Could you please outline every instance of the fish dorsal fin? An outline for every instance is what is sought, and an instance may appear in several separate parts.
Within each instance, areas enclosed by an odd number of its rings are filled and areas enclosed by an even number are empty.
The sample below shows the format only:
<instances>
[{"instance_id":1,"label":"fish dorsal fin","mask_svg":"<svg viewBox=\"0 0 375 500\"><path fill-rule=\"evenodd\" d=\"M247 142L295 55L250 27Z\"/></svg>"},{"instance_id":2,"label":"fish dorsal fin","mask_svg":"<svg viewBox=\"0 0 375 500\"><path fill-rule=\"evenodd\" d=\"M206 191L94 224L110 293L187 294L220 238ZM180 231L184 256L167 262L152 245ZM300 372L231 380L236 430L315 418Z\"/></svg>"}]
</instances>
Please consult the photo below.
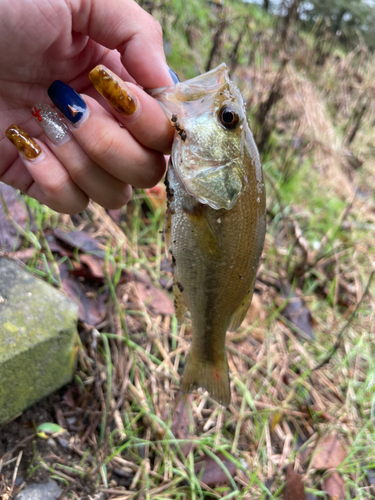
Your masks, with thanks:
<instances>
[{"instance_id":1,"label":"fish dorsal fin","mask_svg":"<svg viewBox=\"0 0 375 500\"><path fill-rule=\"evenodd\" d=\"M186 302L183 296L183 288L181 284L177 280L176 272L175 270L174 279L173 291L174 295L174 302L175 312L178 324L181 325L188 310Z\"/></svg>"},{"instance_id":2,"label":"fish dorsal fin","mask_svg":"<svg viewBox=\"0 0 375 500\"><path fill-rule=\"evenodd\" d=\"M237 309L233 314L227 331L235 331L241 324L245 317L249 307L252 299L253 293L252 289L249 289L241 302L239 307Z\"/></svg>"}]
</instances>

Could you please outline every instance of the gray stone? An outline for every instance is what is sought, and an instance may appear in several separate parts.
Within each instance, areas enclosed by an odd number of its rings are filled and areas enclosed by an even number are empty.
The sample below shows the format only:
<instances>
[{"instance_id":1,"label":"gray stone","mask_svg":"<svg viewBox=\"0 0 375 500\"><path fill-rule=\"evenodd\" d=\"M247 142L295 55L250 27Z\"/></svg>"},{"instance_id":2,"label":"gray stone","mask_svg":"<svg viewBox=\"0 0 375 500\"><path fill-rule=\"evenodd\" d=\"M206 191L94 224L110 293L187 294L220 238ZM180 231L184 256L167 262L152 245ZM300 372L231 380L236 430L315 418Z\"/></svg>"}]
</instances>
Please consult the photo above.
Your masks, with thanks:
<instances>
[{"instance_id":1,"label":"gray stone","mask_svg":"<svg viewBox=\"0 0 375 500\"><path fill-rule=\"evenodd\" d=\"M15 497L15 500L56 500L61 496L62 491L55 481L50 480L46 483L38 484L30 484Z\"/></svg>"},{"instance_id":2,"label":"gray stone","mask_svg":"<svg viewBox=\"0 0 375 500\"><path fill-rule=\"evenodd\" d=\"M0 424L5 422L18 413L71 380L74 370L77 329L78 307L72 300L50 285L28 273L12 261L5 258L0 258Z\"/></svg>"}]
</instances>

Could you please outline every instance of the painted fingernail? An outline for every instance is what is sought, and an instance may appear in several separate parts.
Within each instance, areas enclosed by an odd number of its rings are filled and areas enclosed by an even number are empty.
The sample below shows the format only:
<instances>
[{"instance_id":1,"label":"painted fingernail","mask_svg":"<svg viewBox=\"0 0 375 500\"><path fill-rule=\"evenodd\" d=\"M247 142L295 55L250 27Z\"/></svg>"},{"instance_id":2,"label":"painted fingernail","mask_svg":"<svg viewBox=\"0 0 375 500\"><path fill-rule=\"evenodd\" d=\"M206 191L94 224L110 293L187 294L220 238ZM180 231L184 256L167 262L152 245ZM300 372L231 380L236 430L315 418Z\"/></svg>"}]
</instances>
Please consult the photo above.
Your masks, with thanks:
<instances>
[{"instance_id":1,"label":"painted fingernail","mask_svg":"<svg viewBox=\"0 0 375 500\"><path fill-rule=\"evenodd\" d=\"M170 68L168 66L169 73L172 79L174 84L176 84L180 82L180 80L176 73Z\"/></svg>"},{"instance_id":2,"label":"painted fingernail","mask_svg":"<svg viewBox=\"0 0 375 500\"><path fill-rule=\"evenodd\" d=\"M78 93L71 87L60 80L57 80L52 83L48 89L48 94L51 100L54 104L72 124L78 124L85 114L87 107L86 103Z\"/></svg>"},{"instance_id":3,"label":"painted fingernail","mask_svg":"<svg viewBox=\"0 0 375 500\"><path fill-rule=\"evenodd\" d=\"M126 83L115 74L103 65L97 65L89 74L89 78L95 88L107 101L114 109L124 116L130 116L135 112L138 106L138 100Z\"/></svg>"},{"instance_id":4,"label":"painted fingernail","mask_svg":"<svg viewBox=\"0 0 375 500\"><path fill-rule=\"evenodd\" d=\"M6 131L6 136L15 146L22 155L27 159L32 160L38 157L42 152L40 147L29 135L29 134L17 126L18 125L12 124Z\"/></svg>"},{"instance_id":5,"label":"painted fingernail","mask_svg":"<svg viewBox=\"0 0 375 500\"><path fill-rule=\"evenodd\" d=\"M57 145L66 142L69 136L69 130L67 126L64 122L48 103L40 102L35 104L31 111L31 113L35 120L40 126L48 137L53 143Z\"/></svg>"}]
</instances>

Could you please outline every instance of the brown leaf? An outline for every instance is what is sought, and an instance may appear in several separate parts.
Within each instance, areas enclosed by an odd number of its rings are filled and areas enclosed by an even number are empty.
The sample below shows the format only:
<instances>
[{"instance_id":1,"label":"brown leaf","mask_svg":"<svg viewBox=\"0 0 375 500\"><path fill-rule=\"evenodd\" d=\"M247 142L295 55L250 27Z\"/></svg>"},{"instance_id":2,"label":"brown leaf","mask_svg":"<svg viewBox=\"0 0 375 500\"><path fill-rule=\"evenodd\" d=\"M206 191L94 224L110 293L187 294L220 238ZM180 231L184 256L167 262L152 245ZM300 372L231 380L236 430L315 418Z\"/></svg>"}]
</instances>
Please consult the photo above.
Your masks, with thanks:
<instances>
[{"instance_id":1,"label":"brown leaf","mask_svg":"<svg viewBox=\"0 0 375 500\"><path fill-rule=\"evenodd\" d=\"M154 314L172 315L174 311L174 307L173 302L165 293L154 286L151 282L145 281L138 281L138 279L135 283L135 287L139 298Z\"/></svg>"},{"instance_id":2,"label":"brown leaf","mask_svg":"<svg viewBox=\"0 0 375 500\"><path fill-rule=\"evenodd\" d=\"M98 279L100 280L104 280L105 275L104 274L104 263L103 259L100 258L92 255L86 254L82 254L84 255L80 255L79 259L81 263L85 264L89 269L92 278Z\"/></svg>"},{"instance_id":3,"label":"brown leaf","mask_svg":"<svg viewBox=\"0 0 375 500\"><path fill-rule=\"evenodd\" d=\"M331 500L345 500L345 483L342 477L338 473L337 471L334 471L328 478L324 479L323 486L324 490L329 496Z\"/></svg>"},{"instance_id":4,"label":"brown leaf","mask_svg":"<svg viewBox=\"0 0 375 500\"><path fill-rule=\"evenodd\" d=\"M224 471L216 461L212 458L206 455L199 461L195 463L194 470L196 475L199 475L201 481L207 485L214 485L228 482L228 478ZM225 466L228 470L231 476L234 476L236 469L235 464L223 455L220 453L216 455Z\"/></svg>"},{"instance_id":5,"label":"brown leaf","mask_svg":"<svg viewBox=\"0 0 375 500\"><path fill-rule=\"evenodd\" d=\"M337 468L347 456L346 452L338 436L339 435L331 435L324 438L319 442L313 455L312 467L316 469L326 469Z\"/></svg>"},{"instance_id":6,"label":"brown leaf","mask_svg":"<svg viewBox=\"0 0 375 500\"><path fill-rule=\"evenodd\" d=\"M282 312L283 316L286 318L302 332L296 335L302 338L311 339L315 339L314 333L312 327L312 317L310 312L304 304L301 298L298 297L295 293L291 293L291 288L289 284L283 282L282 287L282 298L286 299L288 296L288 302L286 306Z\"/></svg>"},{"instance_id":7,"label":"brown leaf","mask_svg":"<svg viewBox=\"0 0 375 500\"><path fill-rule=\"evenodd\" d=\"M65 232L58 228L56 228L53 232L56 238L63 242L65 244L73 248L76 248L83 252L89 253L104 258L105 256L105 251L101 249L102 245L98 240L94 238L84 231L79 231Z\"/></svg>"},{"instance_id":8,"label":"brown leaf","mask_svg":"<svg viewBox=\"0 0 375 500\"><path fill-rule=\"evenodd\" d=\"M195 397L191 394L184 394L180 392L175 396L177 403L175 407L172 412L172 421L171 430L174 436L178 439L182 440L187 438L192 435L189 431L191 423L188 412L188 408ZM192 447L192 443L187 443L184 445L182 445L181 450L184 455L187 456Z\"/></svg>"},{"instance_id":9,"label":"brown leaf","mask_svg":"<svg viewBox=\"0 0 375 500\"><path fill-rule=\"evenodd\" d=\"M29 218L25 204L21 197L15 189L7 185L0 182L0 249L6 252L14 251L21 245L21 239L17 230L8 219L6 213L6 209L9 213L9 215L13 221L17 223L22 229L26 229L26 224ZM2 201L3 198L6 206L5 210Z\"/></svg>"},{"instance_id":10,"label":"brown leaf","mask_svg":"<svg viewBox=\"0 0 375 500\"><path fill-rule=\"evenodd\" d=\"M71 278L68 266L66 263L62 263L59 267L61 280L63 289L68 296L78 304L79 309L78 314L79 320L84 322L92 326L96 326L101 322L105 309L105 302L107 298L106 294L104 293L96 297L85 283L81 283L76 280Z\"/></svg>"},{"instance_id":11,"label":"brown leaf","mask_svg":"<svg viewBox=\"0 0 375 500\"><path fill-rule=\"evenodd\" d=\"M287 469L286 478L286 483L284 493L284 500L306 500L306 497L303 483L300 475L294 470L294 466L291 464L289 464Z\"/></svg>"}]
</instances>

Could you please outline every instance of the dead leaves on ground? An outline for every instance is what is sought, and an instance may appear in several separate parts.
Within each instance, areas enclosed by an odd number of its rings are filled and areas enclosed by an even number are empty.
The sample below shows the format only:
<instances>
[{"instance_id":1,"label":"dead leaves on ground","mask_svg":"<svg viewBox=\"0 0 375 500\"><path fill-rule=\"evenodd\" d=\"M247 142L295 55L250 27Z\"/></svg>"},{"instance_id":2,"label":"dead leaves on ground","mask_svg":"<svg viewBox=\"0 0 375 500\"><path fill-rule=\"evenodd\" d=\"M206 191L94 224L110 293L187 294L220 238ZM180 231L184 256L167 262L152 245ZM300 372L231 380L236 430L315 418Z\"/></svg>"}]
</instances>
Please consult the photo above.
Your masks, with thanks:
<instances>
[{"instance_id":1,"label":"dead leaves on ground","mask_svg":"<svg viewBox=\"0 0 375 500\"><path fill-rule=\"evenodd\" d=\"M66 231L57 228L46 234L46 244L49 248L38 250L32 247L17 251L22 241L20 231L25 230L29 221L29 216L25 203L15 189L0 183L0 250L6 252L9 257L26 263L43 253L51 252L59 256L58 265L54 264L51 268L66 294L79 304L79 320L95 327L100 324L105 316L109 294L105 286L107 277L113 278L115 270L114 264L106 260L106 246L98 238L91 235L84 230ZM136 275L128 272L121 272L120 283L134 281L138 301L144 304L151 315L172 315L174 310L173 302L167 294L154 285L148 275L140 273ZM102 288L99 294L98 287Z\"/></svg>"},{"instance_id":2,"label":"dead leaves on ground","mask_svg":"<svg viewBox=\"0 0 375 500\"><path fill-rule=\"evenodd\" d=\"M304 485L302 481L301 476L294 470L294 466L290 463L287 468L286 477L286 481L284 493L284 500L306 500Z\"/></svg>"},{"instance_id":3,"label":"dead leaves on ground","mask_svg":"<svg viewBox=\"0 0 375 500\"><path fill-rule=\"evenodd\" d=\"M322 470L333 469L338 467L343 461L347 455L338 435L331 435L324 438L318 442L316 449L313 455L312 462L312 467L316 469Z\"/></svg>"}]
</instances>

